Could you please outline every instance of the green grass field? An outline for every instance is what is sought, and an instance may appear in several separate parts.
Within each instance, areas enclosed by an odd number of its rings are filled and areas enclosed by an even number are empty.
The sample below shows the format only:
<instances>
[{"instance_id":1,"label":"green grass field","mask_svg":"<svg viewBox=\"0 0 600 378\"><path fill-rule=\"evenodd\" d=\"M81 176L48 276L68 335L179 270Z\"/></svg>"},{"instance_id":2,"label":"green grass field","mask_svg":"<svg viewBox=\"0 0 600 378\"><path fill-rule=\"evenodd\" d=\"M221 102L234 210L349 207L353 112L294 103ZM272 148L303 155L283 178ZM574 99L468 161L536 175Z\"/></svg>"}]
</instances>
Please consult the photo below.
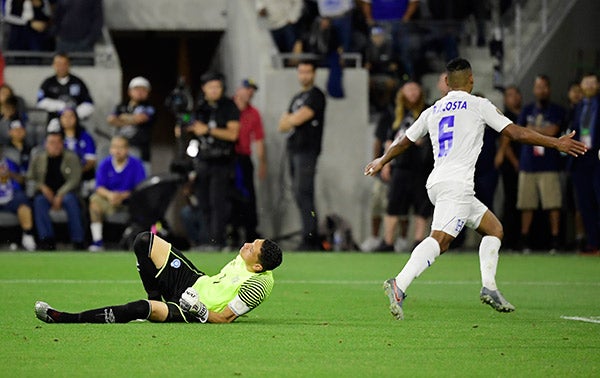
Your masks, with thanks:
<instances>
[{"instance_id":1,"label":"green grass field","mask_svg":"<svg viewBox=\"0 0 600 378\"><path fill-rule=\"evenodd\" d=\"M600 376L600 324L562 319L562 315L600 320L600 257L525 255L501 255L497 280L503 293L518 309L513 314L498 313L479 302L480 281L477 254L445 254L409 288L404 321L395 321L389 313L382 289L383 280L396 275L408 258L408 254L320 254L286 253L282 266L275 272L276 284L270 299L256 310L228 325L130 323L107 325L75 324L45 324L35 318L33 308L35 300L45 300L58 309L72 311L123 303L143 297L144 291L138 279L133 253L0 253L0 330L0 366L5 377L91 376L100 377L176 376L308 377L491 376L587 377ZM187 253L198 266L211 275L234 256L230 254Z\"/></svg>"}]
</instances>

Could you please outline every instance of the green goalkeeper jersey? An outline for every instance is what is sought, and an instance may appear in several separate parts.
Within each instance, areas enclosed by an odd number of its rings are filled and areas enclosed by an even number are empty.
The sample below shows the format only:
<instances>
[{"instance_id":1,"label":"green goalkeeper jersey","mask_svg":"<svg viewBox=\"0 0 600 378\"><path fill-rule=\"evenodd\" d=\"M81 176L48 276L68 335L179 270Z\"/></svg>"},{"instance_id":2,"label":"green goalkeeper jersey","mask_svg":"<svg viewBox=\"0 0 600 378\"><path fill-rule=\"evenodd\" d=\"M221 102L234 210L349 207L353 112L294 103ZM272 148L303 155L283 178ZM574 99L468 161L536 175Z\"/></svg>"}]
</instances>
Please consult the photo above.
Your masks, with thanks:
<instances>
[{"instance_id":1,"label":"green goalkeeper jersey","mask_svg":"<svg viewBox=\"0 0 600 378\"><path fill-rule=\"evenodd\" d=\"M201 276L192 287L198 292L199 298L206 306L210 310L214 312L221 312L227 305L238 316L245 314L259 305L270 295L274 284L274 279L271 271L256 273L248 271L245 262L239 254L236 258L223 267L219 274L212 276Z\"/></svg>"}]
</instances>

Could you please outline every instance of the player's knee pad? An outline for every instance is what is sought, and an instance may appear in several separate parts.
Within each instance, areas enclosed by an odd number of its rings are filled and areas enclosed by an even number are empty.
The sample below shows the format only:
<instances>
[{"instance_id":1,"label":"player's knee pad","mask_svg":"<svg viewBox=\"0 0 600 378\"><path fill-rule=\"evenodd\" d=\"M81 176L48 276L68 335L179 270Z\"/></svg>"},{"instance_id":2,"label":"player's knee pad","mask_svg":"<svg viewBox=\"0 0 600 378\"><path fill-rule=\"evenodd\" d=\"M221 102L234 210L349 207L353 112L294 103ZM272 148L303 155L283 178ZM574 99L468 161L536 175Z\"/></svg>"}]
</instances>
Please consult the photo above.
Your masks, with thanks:
<instances>
[{"instance_id":1,"label":"player's knee pad","mask_svg":"<svg viewBox=\"0 0 600 378\"><path fill-rule=\"evenodd\" d=\"M141 257L149 257L153 235L150 231L145 231L139 233L136 237L133 244L133 248L136 256Z\"/></svg>"}]
</instances>

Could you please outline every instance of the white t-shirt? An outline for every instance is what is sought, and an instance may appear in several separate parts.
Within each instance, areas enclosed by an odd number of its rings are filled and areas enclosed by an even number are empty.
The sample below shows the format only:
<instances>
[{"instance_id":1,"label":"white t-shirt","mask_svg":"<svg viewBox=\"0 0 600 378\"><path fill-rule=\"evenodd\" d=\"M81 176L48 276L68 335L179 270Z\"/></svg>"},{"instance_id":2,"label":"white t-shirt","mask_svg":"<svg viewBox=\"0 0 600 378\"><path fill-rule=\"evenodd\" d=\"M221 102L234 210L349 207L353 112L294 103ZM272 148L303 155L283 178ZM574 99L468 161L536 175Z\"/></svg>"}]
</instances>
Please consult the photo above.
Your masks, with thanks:
<instances>
[{"instance_id":1,"label":"white t-shirt","mask_svg":"<svg viewBox=\"0 0 600 378\"><path fill-rule=\"evenodd\" d=\"M408 139L414 142L429 133L432 143L435 162L434 167L427 181L427 188L440 182L457 181L474 186L474 177L475 165L482 148L484 130L487 124L498 132L502 131L511 121L487 99L475 96L463 91L450 91L447 95L439 100L432 106L424 111L414 124L408 129L406 135Z\"/></svg>"}]
</instances>

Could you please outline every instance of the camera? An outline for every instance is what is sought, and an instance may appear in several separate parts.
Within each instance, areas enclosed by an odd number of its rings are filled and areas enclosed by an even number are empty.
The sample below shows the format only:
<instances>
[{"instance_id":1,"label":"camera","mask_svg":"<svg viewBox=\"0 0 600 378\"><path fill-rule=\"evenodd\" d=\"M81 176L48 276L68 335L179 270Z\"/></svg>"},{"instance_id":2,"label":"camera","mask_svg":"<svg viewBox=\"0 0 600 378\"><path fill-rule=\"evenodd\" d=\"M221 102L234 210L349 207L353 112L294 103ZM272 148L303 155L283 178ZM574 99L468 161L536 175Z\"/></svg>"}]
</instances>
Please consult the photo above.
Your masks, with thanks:
<instances>
[{"instance_id":1,"label":"camera","mask_svg":"<svg viewBox=\"0 0 600 378\"><path fill-rule=\"evenodd\" d=\"M186 126L191 124L192 119L193 99L190 91L183 76L180 76L176 86L173 90L167 97L165 101L165 106L175 115L176 121L176 126Z\"/></svg>"}]
</instances>

